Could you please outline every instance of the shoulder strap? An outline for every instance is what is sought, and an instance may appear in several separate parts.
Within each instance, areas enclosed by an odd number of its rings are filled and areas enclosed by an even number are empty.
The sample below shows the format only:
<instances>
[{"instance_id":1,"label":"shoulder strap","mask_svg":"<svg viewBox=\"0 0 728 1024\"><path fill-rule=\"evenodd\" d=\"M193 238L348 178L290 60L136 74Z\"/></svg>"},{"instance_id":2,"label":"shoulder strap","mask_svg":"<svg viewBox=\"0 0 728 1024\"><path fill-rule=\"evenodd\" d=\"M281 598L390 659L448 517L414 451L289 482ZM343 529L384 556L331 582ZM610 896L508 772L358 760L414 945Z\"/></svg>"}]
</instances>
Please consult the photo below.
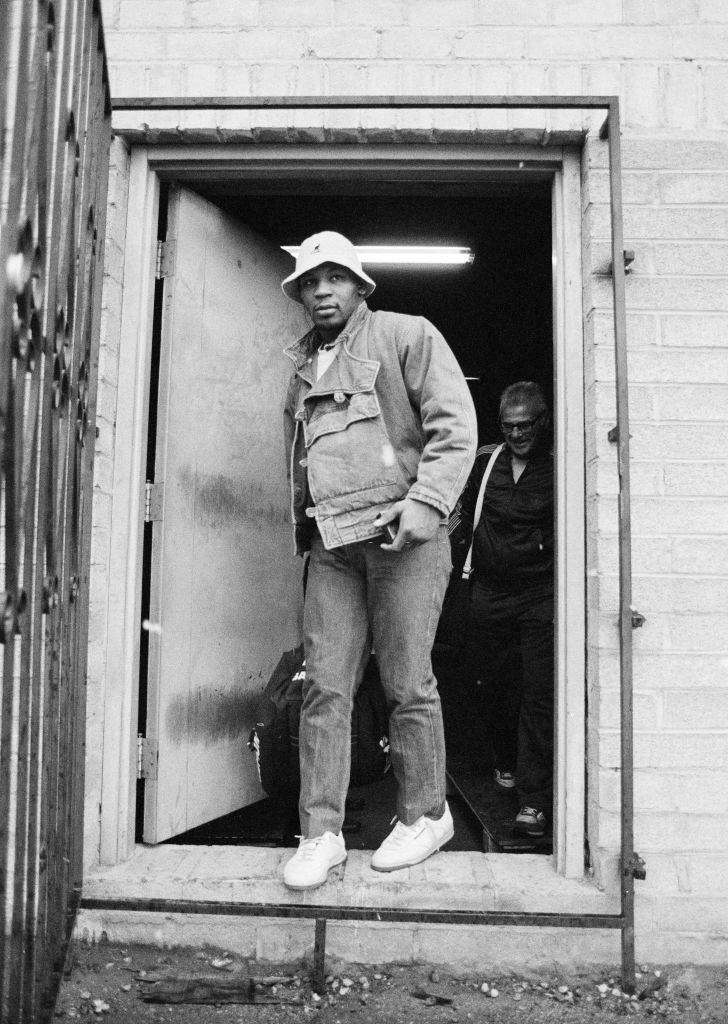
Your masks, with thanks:
<instances>
[{"instance_id":1,"label":"shoulder strap","mask_svg":"<svg viewBox=\"0 0 728 1024\"><path fill-rule=\"evenodd\" d=\"M484 472L481 482L479 490L474 513L472 534L470 544L463 568L462 577L467 580L472 572L472 566L473 538L481 517L486 485L492 470L494 463L504 447L504 443L500 443L494 450L491 455Z\"/></svg>"}]
</instances>

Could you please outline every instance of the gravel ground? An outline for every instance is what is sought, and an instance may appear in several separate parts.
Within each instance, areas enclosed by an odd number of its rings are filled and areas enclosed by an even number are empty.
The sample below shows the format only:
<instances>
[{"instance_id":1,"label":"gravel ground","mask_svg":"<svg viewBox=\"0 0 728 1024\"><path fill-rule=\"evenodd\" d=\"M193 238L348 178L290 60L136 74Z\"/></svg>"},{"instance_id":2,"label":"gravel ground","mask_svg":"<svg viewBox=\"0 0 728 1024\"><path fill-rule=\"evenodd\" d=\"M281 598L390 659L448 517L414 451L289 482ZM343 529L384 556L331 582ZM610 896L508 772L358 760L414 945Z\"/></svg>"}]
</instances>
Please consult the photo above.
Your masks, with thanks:
<instances>
[{"instance_id":1,"label":"gravel ground","mask_svg":"<svg viewBox=\"0 0 728 1024\"><path fill-rule=\"evenodd\" d=\"M355 965L327 961L329 972L325 993L319 996L312 992L308 965L246 963L224 951L102 946L75 946L72 971L64 980L56 1007L56 1019L95 1018L113 1024L152 1024L170 1020L174 1024L243 1024L300 1021L334 1024L356 1021L360 1024L408 1024L475 1021L499 1024L521 1021L536 1024L559 1021L571 1024L607 1023L616 1016L712 1024L725 1024L728 1019L728 968L638 966L637 993L630 998L620 990L618 969L595 970L579 975L491 975L485 970L477 976L457 977L427 966ZM254 1005L226 1004L157 1003L144 1001L164 979L203 975L214 980L251 976L257 981L253 988Z\"/></svg>"}]
</instances>

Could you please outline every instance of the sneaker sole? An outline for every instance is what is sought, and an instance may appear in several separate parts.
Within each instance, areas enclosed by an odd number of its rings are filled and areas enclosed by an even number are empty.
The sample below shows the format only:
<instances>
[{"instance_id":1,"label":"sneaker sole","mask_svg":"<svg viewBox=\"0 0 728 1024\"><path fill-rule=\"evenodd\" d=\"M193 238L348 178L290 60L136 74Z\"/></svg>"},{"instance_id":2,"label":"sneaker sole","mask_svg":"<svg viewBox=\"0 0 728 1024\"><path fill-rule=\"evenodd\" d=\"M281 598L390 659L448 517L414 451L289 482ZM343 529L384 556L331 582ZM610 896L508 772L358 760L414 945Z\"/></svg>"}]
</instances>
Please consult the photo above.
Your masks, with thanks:
<instances>
[{"instance_id":1,"label":"sneaker sole","mask_svg":"<svg viewBox=\"0 0 728 1024\"><path fill-rule=\"evenodd\" d=\"M330 871L334 868L345 862L347 858L347 852L342 857L330 865L324 878L319 881L307 884L295 884L288 882L283 879L283 884L289 889L297 891L305 891L317 888L326 883Z\"/></svg>"},{"instance_id":2,"label":"sneaker sole","mask_svg":"<svg viewBox=\"0 0 728 1024\"><path fill-rule=\"evenodd\" d=\"M546 834L546 828L535 830L526 825L515 823L513 827L515 831L532 838L543 838Z\"/></svg>"},{"instance_id":3,"label":"sneaker sole","mask_svg":"<svg viewBox=\"0 0 728 1024\"><path fill-rule=\"evenodd\" d=\"M436 853L448 842L454 837L454 827L444 836L438 846L431 851L416 859L390 866L377 866L371 862L372 869L379 872L386 873L417 865Z\"/></svg>"},{"instance_id":4,"label":"sneaker sole","mask_svg":"<svg viewBox=\"0 0 728 1024\"><path fill-rule=\"evenodd\" d=\"M515 789L516 785L515 782L510 781L506 782L498 779L494 779L495 783L499 788L510 790Z\"/></svg>"}]
</instances>

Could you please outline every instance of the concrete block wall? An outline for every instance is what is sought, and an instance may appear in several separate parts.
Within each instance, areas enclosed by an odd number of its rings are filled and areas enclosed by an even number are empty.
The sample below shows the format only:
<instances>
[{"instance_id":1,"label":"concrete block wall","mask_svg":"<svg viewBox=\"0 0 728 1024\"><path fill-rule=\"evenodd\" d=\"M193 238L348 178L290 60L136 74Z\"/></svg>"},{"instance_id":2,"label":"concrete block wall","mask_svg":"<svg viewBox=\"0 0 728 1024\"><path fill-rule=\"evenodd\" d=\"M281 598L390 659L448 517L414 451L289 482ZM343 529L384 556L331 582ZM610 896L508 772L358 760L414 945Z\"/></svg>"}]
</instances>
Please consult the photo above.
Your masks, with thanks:
<instances>
[{"instance_id":1,"label":"concrete block wall","mask_svg":"<svg viewBox=\"0 0 728 1024\"><path fill-rule=\"evenodd\" d=\"M724 852L728 818L725 777L728 766L728 555L724 537L728 520L728 351L728 4L718 0L343 0L102 0L113 96L160 95L543 93L618 94L621 98L625 247L636 251L627 298L632 449L634 605L648 620L635 634L635 845L648 864L648 879L638 884L641 929L673 938L677 951L688 932L728 941L728 855ZM618 732L617 519L615 452L606 435L615 418L610 280L602 271L610 256L606 150L591 134L583 160L583 207L588 503L589 838L596 877L607 886L616 881ZM325 124L427 131L434 125L463 128L561 127L560 115L462 112L438 115L424 112L329 113ZM252 127L321 126L310 112L200 115L161 112L143 117L149 128L207 127L213 140ZM113 379L101 381L97 533L101 553L105 528L103 458L113 456ZM102 621L92 638L90 685L102 694L104 663ZM113 259L107 268L108 310L119 297ZM123 173L112 177L111 203L123 204ZM110 314L104 325L109 364L113 364L114 326ZM116 116L115 123L134 127L135 115ZM109 246L119 237L110 221Z\"/></svg>"},{"instance_id":2,"label":"concrete block wall","mask_svg":"<svg viewBox=\"0 0 728 1024\"><path fill-rule=\"evenodd\" d=\"M639 920L644 933L660 934L663 946L691 948L686 932L725 937L728 900L724 835L728 805L721 781L728 766L728 663L725 638L728 625L728 563L723 536L728 518L728 481L722 451L728 437L727 264L725 195L728 140L721 131L677 130L668 125L647 131L625 128L622 147L625 244L636 256L626 283L633 532L633 606L647 618L644 626L634 632L635 796L635 847L648 863L648 881L637 883ZM605 145L591 141L585 148L583 170L585 300L588 526L589 799L588 832L597 877L606 884L615 877L619 822L619 694L617 500L616 457L606 435L615 422L611 279L602 272L610 257Z\"/></svg>"}]
</instances>

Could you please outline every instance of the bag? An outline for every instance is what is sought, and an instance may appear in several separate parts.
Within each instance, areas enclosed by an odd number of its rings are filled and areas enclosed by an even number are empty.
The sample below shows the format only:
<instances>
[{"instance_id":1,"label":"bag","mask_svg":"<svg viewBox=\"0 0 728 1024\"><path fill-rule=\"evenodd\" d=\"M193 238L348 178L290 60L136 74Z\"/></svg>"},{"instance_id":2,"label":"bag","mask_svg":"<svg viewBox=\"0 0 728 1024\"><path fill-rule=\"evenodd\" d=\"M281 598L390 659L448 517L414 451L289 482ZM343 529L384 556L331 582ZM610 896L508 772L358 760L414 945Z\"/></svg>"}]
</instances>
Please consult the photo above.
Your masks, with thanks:
<instances>
[{"instance_id":1,"label":"bag","mask_svg":"<svg viewBox=\"0 0 728 1024\"><path fill-rule=\"evenodd\" d=\"M468 580L462 578L461 572L452 572L444 597L442 609L436 632L435 644L439 648L451 649L453 653L464 648L466 644L469 624L470 584Z\"/></svg>"},{"instance_id":2,"label":"bag","mask_svg":"<svg viewBox=\"0 0 728 1024\"><path fill-rule=\"evenodd\" d=\"M495 461L505 446L501 442L491 454L480 483L471 527L463 520L459 501L450 517L448 524L453 569L443 601L443 606L436 635L436 643L457 649L466 646L469 623L470 588L469 582L472 572L472 558L474 534L482 513L485 489Z\"/></svg>"},{"instance_id":3,"label":"bag","mask_svg":"<svg viewBox=\"0 0 728 1024\"><path fill-rule=\"evenodd\" d=\"M255 753L261 785L269 796L297 796L300 788L299 743L299 730L305 675L303 644L283 654L263 692L255 726L247 745ZM350 786L365 785L382 777L388 769L388 707L374 658L369 663L354 699L352 714Z\"/></svg>"}]
</instances>

